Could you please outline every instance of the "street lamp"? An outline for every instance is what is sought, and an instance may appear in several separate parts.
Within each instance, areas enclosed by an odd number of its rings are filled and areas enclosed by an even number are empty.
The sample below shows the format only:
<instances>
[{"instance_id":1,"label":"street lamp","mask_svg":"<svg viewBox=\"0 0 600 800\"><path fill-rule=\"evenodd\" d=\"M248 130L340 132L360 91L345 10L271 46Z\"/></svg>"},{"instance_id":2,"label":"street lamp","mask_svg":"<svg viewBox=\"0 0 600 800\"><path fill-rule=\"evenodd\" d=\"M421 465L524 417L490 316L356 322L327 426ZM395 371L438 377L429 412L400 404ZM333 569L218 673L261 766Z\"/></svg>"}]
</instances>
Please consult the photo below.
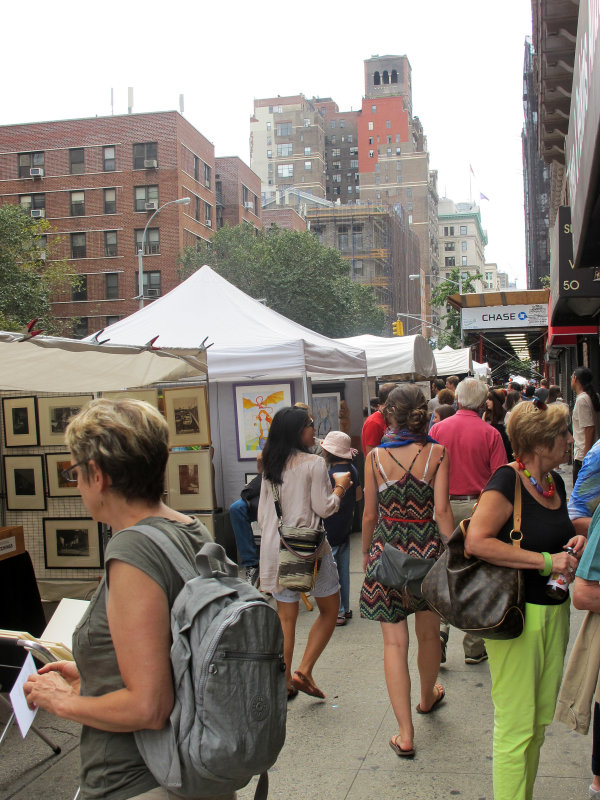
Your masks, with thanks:
<instances>
[{"instance_id":1,"label":"street lamp","mask_svg":"<svg viewBox=\"0 0 600 800\"><path fill-rule=\"evenodd\" d=\"M151 215L146 224L143 233L140 248L138 252L138 291L139 309L141 310L144 306L143 275L143 257L146 235L149 225L156 215L160 213L166 206L174 204L181 205L189 205L191 201L190 197L186 197L166 202Z\"/></svg>"}]
</instances>

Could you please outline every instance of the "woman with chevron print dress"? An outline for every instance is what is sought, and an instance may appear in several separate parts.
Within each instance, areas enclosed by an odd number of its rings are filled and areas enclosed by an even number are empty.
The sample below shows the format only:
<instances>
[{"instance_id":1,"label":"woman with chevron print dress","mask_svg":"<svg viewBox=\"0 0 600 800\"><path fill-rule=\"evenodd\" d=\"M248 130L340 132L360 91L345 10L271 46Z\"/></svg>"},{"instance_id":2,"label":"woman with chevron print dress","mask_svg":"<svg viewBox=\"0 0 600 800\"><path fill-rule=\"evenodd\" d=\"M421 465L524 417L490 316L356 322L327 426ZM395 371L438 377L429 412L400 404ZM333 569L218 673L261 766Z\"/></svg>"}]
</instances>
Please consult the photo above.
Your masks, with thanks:
<instances>
[{"instance_id":1,"label":"woman with chevron print dress","mask_svg":"<svg viewBox=\"0 0 600 800\"><path fill-rule=\"evenodd\" d=\"M398 725L398 732L389 741L390 746L398 756L413 757L415 753L410 693L411 687L408 666L408 615L415 612L415 630L418 642L418 667L420 678L420 702L416 707L417 713L426 714L437 709L445 696L444 688L436 682L440 663L439 617L427 609L425 602L377 582L372 576L386 542L414 557L437 559L443 550L442 538L448 538L453 530L453 518L448 495L449 461L445 449L426 434L429 418L425 396L417 386L405 383L389 393L383 413L390 428L379 446L370 452L365 467L365 504L362 529L364 581L360 599L361 617L381 622L384 646L384 672L389 695Z\"/></svg>"}]
</instances>

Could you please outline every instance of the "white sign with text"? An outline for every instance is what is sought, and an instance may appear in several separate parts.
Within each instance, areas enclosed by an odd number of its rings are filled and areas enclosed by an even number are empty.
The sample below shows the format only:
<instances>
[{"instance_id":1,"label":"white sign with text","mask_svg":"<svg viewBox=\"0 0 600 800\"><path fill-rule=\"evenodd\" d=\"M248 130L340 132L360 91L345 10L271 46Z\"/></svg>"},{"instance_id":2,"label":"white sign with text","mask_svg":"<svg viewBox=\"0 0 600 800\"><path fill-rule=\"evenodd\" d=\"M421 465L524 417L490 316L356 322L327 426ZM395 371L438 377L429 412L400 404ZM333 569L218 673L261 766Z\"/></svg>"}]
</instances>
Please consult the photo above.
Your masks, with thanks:
<instances>
[{"instance_id":1,"label":"white sign with text","mask_svg":"<svg viewBox=\"0 0 600 800\"><path fill-rule=\"evenodd\" d=\"M548 308L546 304L532 304L528 305L495 306L475 308L462 308L462 329L467 330L483 330L509 328L544 327L548 326Z\"/></svg>"}]
</instances>

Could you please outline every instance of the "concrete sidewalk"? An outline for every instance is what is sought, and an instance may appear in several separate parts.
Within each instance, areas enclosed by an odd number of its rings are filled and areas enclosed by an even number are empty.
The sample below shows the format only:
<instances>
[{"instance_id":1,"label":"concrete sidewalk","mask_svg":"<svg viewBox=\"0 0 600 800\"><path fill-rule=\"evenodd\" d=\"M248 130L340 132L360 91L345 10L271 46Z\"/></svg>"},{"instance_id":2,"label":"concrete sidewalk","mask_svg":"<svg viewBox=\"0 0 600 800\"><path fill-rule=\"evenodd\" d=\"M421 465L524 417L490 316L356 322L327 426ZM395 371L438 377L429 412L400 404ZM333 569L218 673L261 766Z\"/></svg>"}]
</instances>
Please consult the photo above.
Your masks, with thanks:
<instances>
[{"instance_id":1,"label":"concrete sidewalk","mask_svg":"<svg viewBox=\"0 0 600 800\"><path fill-rule=\"evenodd\" d=\"M315 670L315 679L328 697L320 702L301 694L288 705L287 742L271 774L271 800L354 800L394 798L401 800L429 800L456 796L471 800L492 800L492 743L493 709L490 697L490 678L487 663L465 666L462 648L462 633L451 631L447 664L441 667L440 678L447 692L446 702L431 716L414 715L416 759L403 761L394 754L387 743L397 729L384 682L380 625L358 618L357 607L362 578L359 534L352 538L351 593L354 617L345 627L337 628ZM14 729L0 750L0 799L7 800L72 800L78 783L78 726L39 713L39 725L64 748L57 757L30 732L24 744ZM559 798L563 800L577 800L589 797L591 737L580 737L556 722L550 726L542 753L534 799ZM297 631L295 665L299 661L314 614L301 608ZM415 637L411 637L410 666L413 683L413 707L419 701ZM572 611L571 645L585 613ZM238 794L240 800L250 800L253 796L255 781Z\"/></svg>"}]
</instances>

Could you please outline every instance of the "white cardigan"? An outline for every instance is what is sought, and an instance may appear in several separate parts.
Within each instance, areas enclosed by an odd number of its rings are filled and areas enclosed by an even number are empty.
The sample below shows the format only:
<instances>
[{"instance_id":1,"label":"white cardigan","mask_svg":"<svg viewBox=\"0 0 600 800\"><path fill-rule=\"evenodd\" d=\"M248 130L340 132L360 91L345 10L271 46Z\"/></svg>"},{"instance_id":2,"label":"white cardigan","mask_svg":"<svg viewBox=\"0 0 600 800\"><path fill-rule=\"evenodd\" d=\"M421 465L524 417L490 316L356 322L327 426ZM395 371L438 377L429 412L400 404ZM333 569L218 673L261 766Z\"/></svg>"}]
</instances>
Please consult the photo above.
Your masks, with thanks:
<instances>
[{"instance_id":1,"label":"white cardigan","mask_svg":"<svg viewBox=\"0 0 600 800\"><path fill-rule=\"evenodd\" d=\"M316 528L319 524L320 518L328 518L339 510L340 498L333 492L326 463L322 457L302 452L295 452L288 460L284 469L279 494L283 517L283 523L290 526ZM263 478L258 511L258 523L261 530L260 571L260 589L265 592L280 592L284 589L277 584L280 540L271 482ZM329 548L329 544L325 541L322 552Z\"/></svg>"}]
</instances>

